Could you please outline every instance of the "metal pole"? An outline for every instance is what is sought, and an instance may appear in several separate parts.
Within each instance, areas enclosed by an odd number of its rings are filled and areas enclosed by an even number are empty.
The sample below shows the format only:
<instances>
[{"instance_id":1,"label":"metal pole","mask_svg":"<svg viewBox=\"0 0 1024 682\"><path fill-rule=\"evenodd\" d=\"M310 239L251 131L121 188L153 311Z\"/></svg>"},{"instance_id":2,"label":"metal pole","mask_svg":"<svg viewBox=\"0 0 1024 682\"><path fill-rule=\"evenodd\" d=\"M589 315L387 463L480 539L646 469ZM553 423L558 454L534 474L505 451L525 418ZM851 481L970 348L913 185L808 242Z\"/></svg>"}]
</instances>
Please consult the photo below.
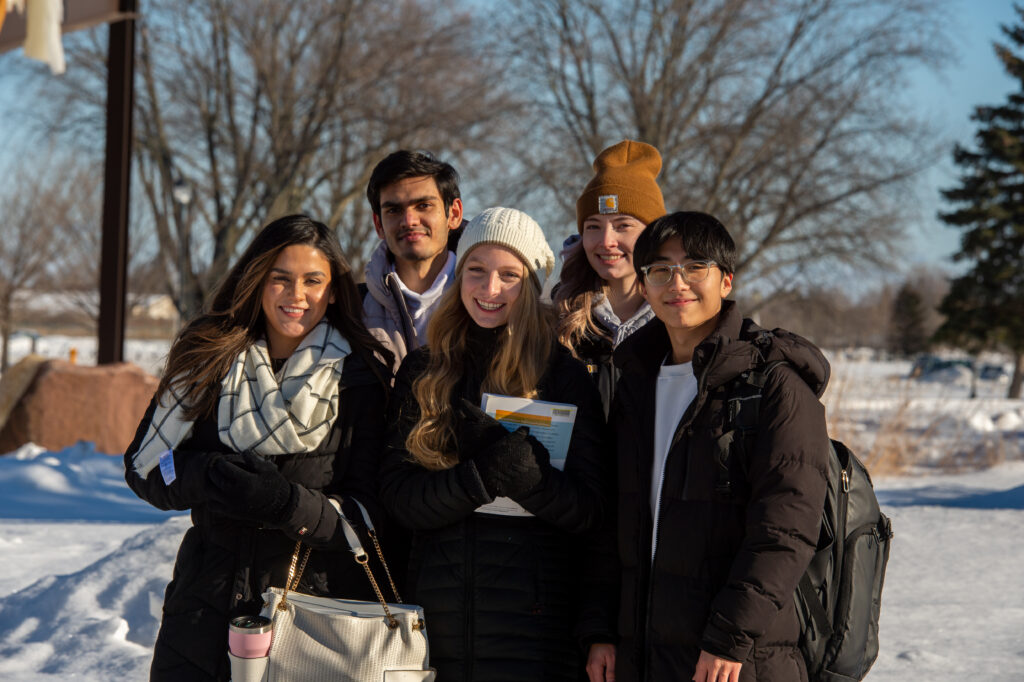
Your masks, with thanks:
<instances>
[{"instance_id":1,"label":"metal pole","mask_svg":"<svg viewBox=\"0 0 1024 682\"><path fill-rule=\"evenodd\" d=\"M123 360L126 296L129 199L131 159L135 26L134 16L137 8L137 0L120 0L120 12L129 13L129 18L110 24L109 31L105 177L100 277L100 300L97 362L102 365Z\"/></svg>"}]
</instances>

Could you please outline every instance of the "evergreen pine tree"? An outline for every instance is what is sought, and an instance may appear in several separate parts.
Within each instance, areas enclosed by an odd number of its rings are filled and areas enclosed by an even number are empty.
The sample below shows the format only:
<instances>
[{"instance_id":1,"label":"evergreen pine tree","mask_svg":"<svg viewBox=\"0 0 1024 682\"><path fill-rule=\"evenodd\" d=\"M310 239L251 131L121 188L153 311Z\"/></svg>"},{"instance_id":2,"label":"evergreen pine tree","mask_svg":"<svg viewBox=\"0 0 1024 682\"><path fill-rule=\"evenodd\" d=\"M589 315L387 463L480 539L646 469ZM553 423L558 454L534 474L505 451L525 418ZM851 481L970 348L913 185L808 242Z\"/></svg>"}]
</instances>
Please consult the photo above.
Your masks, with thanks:
<instances>
[{"instance_id":1,"label":"evergreen pine tree","mask_svg":"<svg viewBox=\"0 0 1024 682\"><path fill-rule=\"evenodd\" d=\"M895 353L906 356L916 355L928 349L928 336L925 330L925 320L926 314L923 298L916 288L909 283L904 283L897 292L893 301L889 335L890 349Z\"/></svg>"},{"instance_id":2,"label":"evergreen pine tree","mask_svg":"<svg viewBox=\"0 0 1024 682\"><path fill-rule=\"evenodd\" d=\"M975 137L977 148L973 150L955 146L953 157L961 172L958 186L941 192L957 209L939 216L945 223L963 230L960 249L953 259L972 263L968 272L952 281L950 291L938 308L947 318L936 334L936 340L960 344L972 350L998 348L1011 351L1015 360L1008 396L1019 399L1024 378L1024 55L1024 8L1014 5L1019 20L1014 25L1001 27L1011 45L995 44L995 50L1006 71L1020 83L1000 106L977 106L971 118L979 124Z\"/></svg>"}]
</instances>

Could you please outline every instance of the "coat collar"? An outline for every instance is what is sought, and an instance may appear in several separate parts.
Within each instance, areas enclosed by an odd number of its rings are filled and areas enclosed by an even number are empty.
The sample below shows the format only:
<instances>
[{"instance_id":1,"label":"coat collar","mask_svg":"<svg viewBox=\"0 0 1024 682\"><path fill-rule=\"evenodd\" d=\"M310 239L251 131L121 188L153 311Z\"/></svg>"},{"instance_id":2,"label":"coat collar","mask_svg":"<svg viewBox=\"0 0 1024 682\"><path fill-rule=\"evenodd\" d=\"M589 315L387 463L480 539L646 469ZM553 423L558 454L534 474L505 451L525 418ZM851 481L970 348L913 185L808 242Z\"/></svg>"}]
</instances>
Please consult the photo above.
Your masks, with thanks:
<instances>
[{"instance_id":1,"label":"coat collar","mask_svg":"<svg viewBox=\"0 0 1024 682\"><path fill-rule=\"evenodd\" d=\"M750 320L742 317L734 301L726 299L722 303L722 308L715 328L694 350L693 362L694 372L702 392L724 385L747 371L778 360L786 360L818 397L822 396L830 374L829 363L819 349L802 337L781 329L765 330ZM656 379L663 360L672 347L664 323L655 318L623 342L615 352L615 361L625 376L633 374L652 380Z\"/></svg>"},{"instance_id":2,"label":"coat collar","mask_svg":"<svg viewBox=\"0 0 1024 682\"><path fill-rule=\"evenodd\" d=\"M715 329L695 347L693 358L694 372L701 386L713 387L725 383L753 366L758 355L751 344L738 340L744 322L733 301L724 299ZM632 372L638 373L650 379L656 378L664 359L671 349L671 343L665 325L661 320L654 318L622 343L615 353L615 361L625 374Z\"/></svg>"}]
</instances>

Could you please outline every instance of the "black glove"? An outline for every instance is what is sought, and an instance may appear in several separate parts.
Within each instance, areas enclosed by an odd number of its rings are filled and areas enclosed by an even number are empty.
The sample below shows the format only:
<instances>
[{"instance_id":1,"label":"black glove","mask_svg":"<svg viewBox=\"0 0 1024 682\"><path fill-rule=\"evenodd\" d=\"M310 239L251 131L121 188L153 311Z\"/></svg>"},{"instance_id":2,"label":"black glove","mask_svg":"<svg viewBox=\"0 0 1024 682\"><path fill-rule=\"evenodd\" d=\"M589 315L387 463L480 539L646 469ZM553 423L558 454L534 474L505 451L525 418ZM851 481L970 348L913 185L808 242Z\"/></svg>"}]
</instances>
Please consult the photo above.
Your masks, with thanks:
<instances>
[{"instance_id":1,"label":"black glove","mask_svg":"<svg viewBox=\"0 0 1024 682\"><path fill-rule=\"evenodd\" d=\"M456 438L458 451L463 459L471 457L478 451L508 437L509 431L496 420L464 397L457 408L456 419Z\"/></svg>"},{"instance_id":2,"label":"black glove","mask_svg":"<svg viewBox=\"0 0 1024 682\"><path fill-rule=\"evenodd\" d=\"M236 453L227 453L184 450L172 452L176 479L168 487L171 491L176 491L182 501L190 507L200 505L208 502L211 496L216 494L216 490L212 488L209 478L209 471L215 462L224 458L239 460L241 456Z\"/></svg>"},{"instance_id":3,"label":"black glove","mask_svg":"<svg viewBox=\"0 0 1024 682\"><path fill-rule=\"evenodd\" d=\"M273 524L282 523L290 512L294 495L292 483L285 478L274 464L266 458L247 452L241 454L241 458L222 458L215 460L209 470L209 477L212 488L210 507L216 512L235 518Z\"/></svg>"},{"instance_id":4,"label":"black glove","mask_svg":"<svg viewBox=\"0 0 1024 682\"><path fill-rule=\"evenodd\" d=\"M503 496L515 499L534 489L542 483L549 459L546 449L528 433L528 429L524 426L508 434L505 438L478 451L472 460L488 493L493 497ZM535 447L533 442L540 451L535 453Z\"/></svg>"}]
</instances>

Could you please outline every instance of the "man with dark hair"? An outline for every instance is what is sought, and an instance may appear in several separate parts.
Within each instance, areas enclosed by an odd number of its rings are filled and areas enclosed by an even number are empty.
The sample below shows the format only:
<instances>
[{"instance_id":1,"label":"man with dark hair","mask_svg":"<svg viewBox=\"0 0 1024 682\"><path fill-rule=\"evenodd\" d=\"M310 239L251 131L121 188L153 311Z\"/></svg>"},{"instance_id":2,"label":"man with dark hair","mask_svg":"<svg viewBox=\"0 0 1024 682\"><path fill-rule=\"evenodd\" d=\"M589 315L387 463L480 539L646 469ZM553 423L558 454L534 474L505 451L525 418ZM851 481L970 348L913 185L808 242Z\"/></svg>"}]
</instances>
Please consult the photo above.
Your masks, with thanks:
<instances>
[{"instance_id":1,"label":"man with dark hair","mask_svg":"<svg viewBox=\"0 0 1024 682\"><path fill-rule=\"evenodd\" d=\"M395 354L395 369L407 353L426 342L426 326L442 295L454 280L455 260L454 250L463 216L457 173L451 165L438 160L431 153L399 150L380 161L372 172L367 188L367 197L372 209L375 229L382 241L372 255L365 272L366 290L363 303L365 322L370 331Z\"/></svg>"},{"instance_id":2,"label":"man with dark hair","mask_svg":"<svg viewBox=\"0 0 1024 682\"><path fill-rule=\"evenodd\" d=\"M734 282L735 244L723 225L711 215L681 211L653 221L639 237L633 255L641 290L657 317L620 345L614 357L622 372L610 419L617 433L619 497L617 531L621 575L618 624L619 643L613 675L606 655L600 669L590 666L591 679L718 682L798 682L808 677L798 646L800 629L793 594L818 542L826 488L828 440L823 408L818 399L828 378L828 361L809 342L779 329L769 333L743 318L728 297ZM777 361L785 361L766 373L752 441L735 432L730 398L737 383ZM753 442L747 452L739 444Z\"/></svg>"}]
</instances>

